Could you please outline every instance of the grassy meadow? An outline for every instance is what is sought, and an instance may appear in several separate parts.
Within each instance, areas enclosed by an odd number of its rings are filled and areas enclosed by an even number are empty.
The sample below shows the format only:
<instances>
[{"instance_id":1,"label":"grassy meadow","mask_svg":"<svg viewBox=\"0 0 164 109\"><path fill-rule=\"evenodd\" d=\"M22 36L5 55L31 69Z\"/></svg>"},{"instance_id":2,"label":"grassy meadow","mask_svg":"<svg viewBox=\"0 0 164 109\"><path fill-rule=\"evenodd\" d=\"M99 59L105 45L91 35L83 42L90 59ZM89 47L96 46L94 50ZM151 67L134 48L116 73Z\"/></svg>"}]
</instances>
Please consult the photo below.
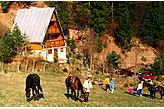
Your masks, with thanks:
<instances>
[{"instance_id":1,"label":"grassy meadow","mask_svg":"<svg viewBox=\"0 0 164 109\"><path fill-rule=\"evenodd\" d=\"M39 101L34 101L28 102L26 101L25 92L25 82L26 76L29 74L26 72L10 72L6 74L0 72L0 106L3 107L5 106L20 107L24 106L29 107L136 107L140 106L145 107L159 107L164 106L164 100L160 100L159 98L160 98L159 94L158 94L156 99L152 99L149 97L142 96L142 97L135 96L131 96L126 93L125 94L126 89L122 90L118 88L116 88L115 93L111 94L107 94L101 87L97 85L93 85L93 89L91 91L89 99L89 102L86 103L72 100L73 99L66 99L68 98L64 95L66 92L65 83L65 79L68 75L67 73L61 72L48 72L42 73L44 72L38 72L41 78L41 85L43 89L44 93L44 99L40 99ZM142 93L147 93L149 94L146 90ZM83 81L85 79L82 79L82 83Z\"/></svg>"}]
</instances>

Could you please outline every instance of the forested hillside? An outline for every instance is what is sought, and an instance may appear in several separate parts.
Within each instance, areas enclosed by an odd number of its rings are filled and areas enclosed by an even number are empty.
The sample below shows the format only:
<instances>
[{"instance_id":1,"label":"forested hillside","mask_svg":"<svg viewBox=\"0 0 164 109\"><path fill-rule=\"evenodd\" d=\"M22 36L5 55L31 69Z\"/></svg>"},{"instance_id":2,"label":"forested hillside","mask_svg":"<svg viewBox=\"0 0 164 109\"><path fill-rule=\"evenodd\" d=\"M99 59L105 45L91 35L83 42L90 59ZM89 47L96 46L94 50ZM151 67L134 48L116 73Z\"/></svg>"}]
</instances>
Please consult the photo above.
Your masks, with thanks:
<instances>
[{"instance_id":1,"label":"forested hillside","mask_svg":"<svg viewBox=\"0 0 164 109\"><path fill-rule=\"evenodd\" d=\"M0 23L1 27L0 30L2 30L0 36L3 37L7 31L11 29L16 13L19 8L40 7L55 7L57 11L64 33L67 37L69 34L69 29L72 28L80 31L84 31L89 29L89 35L83 34L83 36L87 41L82 39L83 43L82 44L83 48L81 48L82 53L88 55L90 62L91 67L102 66L107 62L106 56L114 51L120 56L118 66L121 68L131 68L136 67L137 69L146 66L151 66L154 62L157 57L159 58L161 63L163 63L163 59L160 58L163 57L162 44L162 40L164 40L164 16L163 18L164 12L164 2L160 1L160 2L139 1L135 2L121 1L113 1L115 2L105 1L102 2L98 1L94 1L89 2L85 1L78 1L74 2L68 1L59 2L55 1L47 1L45 2L1 2L1 12L0 17L1 15ZM77 45L77 49L79 45L77 42L76 47Z\"/></svg>"},{"instance_id":2,"label":"forested hillside","mask_svg":"<svg viewBox=\"0 0 164 109\"><path fill-rule=\"evenodd\" d=\"M135 2L131 2L125 1L127 2L119 1L121 2L116 1L112 2L106 1L102 2L99 1L95 2L44 2L49 6L55 6L57 10L60 17L62 26L66 34L68 34L68 28L75 28L79 30L83 30L87 28L90 28L91 35L90 36L91 43L97 45L91 48L93 49L89 51L90 55L95 55L93 56L98 58L92 59L93 61L98 59L100 63L106 61L106 55L112 51L116 51L120 56L121 66L124 68L143 65L150 66L154 61L156 57L162 57L162 51L163 52L161 47L164 46L160 43L164 38L164 34L163 36L164 30L163 26L164 20L164 2L147 2L149 1L144 2L140 1ZM92 39L98 39L96 41ZM160 52L161 55L159 56Z\"/></svg>"},{"instance_id":3,"label":"forested hillside","mask_svg":"<svg viewBox=\"0 0 164 109\"><path fill-rule=\"evenodd\" d=\"M89 28L93 29L101 38L101 35L108 33L108 32L113 33L113 35L116 39L116 43L117 43L126 50L132 46L131 40L133 36L136 36L140 38L140 39L153 47L158 47L159 45L159 41L163 39L164 39L163 32L163 18L164 12L163 10L164 6L164 2L121 2L116 2L118 1L113 2L105 1L107 2L102 2L96 1L98 2L45 2L48 6L53 7L55 6L61 19L62 24L66 34L68 33L68 29L65 28L75 28L80 29Z\"/></svg>"}]
</instances>

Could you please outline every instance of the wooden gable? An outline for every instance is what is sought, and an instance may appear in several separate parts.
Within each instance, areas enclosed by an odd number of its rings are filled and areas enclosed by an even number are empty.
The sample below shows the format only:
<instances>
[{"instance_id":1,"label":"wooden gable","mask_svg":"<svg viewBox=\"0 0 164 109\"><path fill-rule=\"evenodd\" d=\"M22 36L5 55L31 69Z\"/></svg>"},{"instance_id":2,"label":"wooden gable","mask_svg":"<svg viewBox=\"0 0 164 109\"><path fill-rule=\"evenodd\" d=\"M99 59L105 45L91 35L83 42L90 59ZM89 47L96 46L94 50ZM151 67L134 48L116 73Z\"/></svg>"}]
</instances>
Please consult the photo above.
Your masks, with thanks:
<instances>
[{"instance_id":1,"label":"wooden gable","mask_svg":"<svg viewBox=\"0 0 164 109\"><path fill-rule=\"evenodd\" d=\"M64 41L64 37L63 39L61 31L59 27L59 23L57 19L53 13L48 29L46 37L45 44L45 46L46 44L48 48L55 47L64 46L65 45Z\"/></svg>"}]
</instances>

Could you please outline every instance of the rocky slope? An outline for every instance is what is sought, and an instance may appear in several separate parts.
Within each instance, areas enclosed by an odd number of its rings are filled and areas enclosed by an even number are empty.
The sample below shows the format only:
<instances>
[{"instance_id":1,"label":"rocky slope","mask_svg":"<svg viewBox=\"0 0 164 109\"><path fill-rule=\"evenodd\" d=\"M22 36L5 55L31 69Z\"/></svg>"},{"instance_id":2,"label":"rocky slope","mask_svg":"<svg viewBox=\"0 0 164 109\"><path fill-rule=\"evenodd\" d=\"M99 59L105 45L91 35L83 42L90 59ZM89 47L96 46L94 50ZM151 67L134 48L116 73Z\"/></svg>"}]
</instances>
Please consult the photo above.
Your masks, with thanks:
<instances>
[{"instance_id":1,"label":"rocky slope","mask_svg":"<svg viewBox=\"0 0 164 109\"><path fill-rule=\"evenodd\" d=\"M113 51L117 51L115 52L120 55L121 59L120 58L121 62L121 68L128 68L134 71L135 71L139 68L147 66L149 66L153 63L155 58L156 58L157 51L153 48L141 42L138 38L134 37L132 40L132 41L134 45L130 51L124 51L120 48L114 43L114 38L111 36L106 36L108 37L107 42L108 40L107 46L108 47L101 52L102 53L97 54L97 57L101 60L99 61L104 61L106 59L106 55L111 52Z\"/></svg>"}]
</instances>

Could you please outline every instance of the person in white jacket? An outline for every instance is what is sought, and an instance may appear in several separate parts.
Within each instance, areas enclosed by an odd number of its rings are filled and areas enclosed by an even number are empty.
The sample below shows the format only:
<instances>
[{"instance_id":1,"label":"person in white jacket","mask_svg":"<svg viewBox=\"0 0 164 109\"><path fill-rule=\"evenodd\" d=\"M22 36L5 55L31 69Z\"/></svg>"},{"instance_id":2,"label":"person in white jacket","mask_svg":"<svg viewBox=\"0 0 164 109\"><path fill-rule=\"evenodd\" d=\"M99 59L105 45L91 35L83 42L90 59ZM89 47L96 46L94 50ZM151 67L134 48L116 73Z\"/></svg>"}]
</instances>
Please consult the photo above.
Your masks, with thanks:
<instances>
[{"instance_id":1,"label":"person in white jacket","mask_svg":"<svg viewBox=\"0 0 164 109\"><path fill-rule=\"evenodd\" d=\"M143 82L144 81L140 81L138 85L137 92L139 96L142 96Z\"/></svg>"},{"instance_id":2,"label":"person in white jacket","mask_svg":"<svg viewBox=\"0 0 164 109\"><path fill-rule=\"evenodd\" d=\"M85 94L84 101L84 102L88 102L88 99L90 91L92 88L91 76L89 75L85 81L84 81L83 85Z\"/></svg>"}]
</instances>

